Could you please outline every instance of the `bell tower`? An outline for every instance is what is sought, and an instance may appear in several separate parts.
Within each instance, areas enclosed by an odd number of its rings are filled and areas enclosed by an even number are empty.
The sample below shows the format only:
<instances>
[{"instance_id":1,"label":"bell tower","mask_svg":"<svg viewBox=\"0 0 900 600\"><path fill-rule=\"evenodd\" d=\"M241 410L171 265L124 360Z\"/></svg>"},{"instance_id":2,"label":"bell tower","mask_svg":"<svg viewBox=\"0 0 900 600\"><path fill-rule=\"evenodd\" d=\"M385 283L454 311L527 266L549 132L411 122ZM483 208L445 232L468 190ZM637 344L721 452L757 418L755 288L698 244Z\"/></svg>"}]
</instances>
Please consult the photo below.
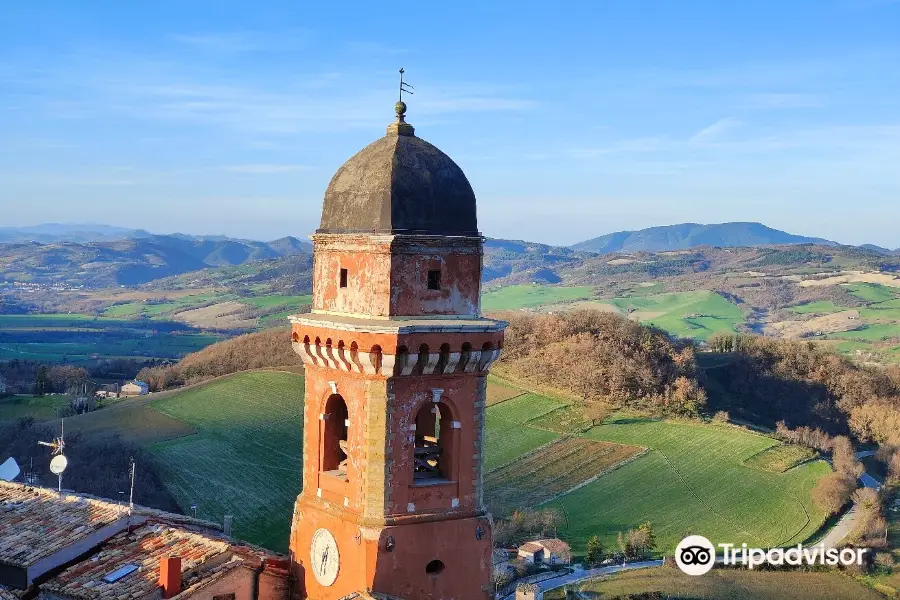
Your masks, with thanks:
<instances>
[{"instance_id":1,"label":"bell tower","mask_svg":"<svg viewBox=\"0 0 900 600\"><path fill-rule=\"evenodd\" d=\"M311 314L291 316L293 347L306 365L303 489L295 505L290 545L302 597L316 600L377 597L410 600L477 600L491 597L491 523L482 501L482 480L486 375L502 349L504 322L483 318L479 312L483 239L477 229L475 194L461 169L445 154L419 137L405 120L406 104L396 104L397 118L384 135L348 160L335 174L326 191L320 227L314 236L313 308Z\"/></svg>"}]
</instances>

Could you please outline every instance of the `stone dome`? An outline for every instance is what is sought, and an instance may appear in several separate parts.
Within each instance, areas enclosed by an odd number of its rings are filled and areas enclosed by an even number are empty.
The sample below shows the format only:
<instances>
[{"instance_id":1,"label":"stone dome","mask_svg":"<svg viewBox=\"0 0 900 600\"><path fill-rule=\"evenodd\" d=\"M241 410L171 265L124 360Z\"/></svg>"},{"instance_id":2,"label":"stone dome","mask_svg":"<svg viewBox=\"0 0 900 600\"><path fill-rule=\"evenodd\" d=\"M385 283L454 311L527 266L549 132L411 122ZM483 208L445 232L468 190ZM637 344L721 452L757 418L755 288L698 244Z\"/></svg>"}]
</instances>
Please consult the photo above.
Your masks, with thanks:
<instances>
[{"instance_id":1,"label":"stone dome","mask_svg":"<svg viewBox=\"0 0 900 600\"><path fill-rule=\"evenodd\" d=\"M398 120L388 127L387 135L368 145L343 164L332 178L325 195L319 233L361 233L478 236L475 195L469 182L460 167L449 157L433 145L414 135L414 128L404 121L405 103L397 103Z\"/></svg>"}]
</instances>

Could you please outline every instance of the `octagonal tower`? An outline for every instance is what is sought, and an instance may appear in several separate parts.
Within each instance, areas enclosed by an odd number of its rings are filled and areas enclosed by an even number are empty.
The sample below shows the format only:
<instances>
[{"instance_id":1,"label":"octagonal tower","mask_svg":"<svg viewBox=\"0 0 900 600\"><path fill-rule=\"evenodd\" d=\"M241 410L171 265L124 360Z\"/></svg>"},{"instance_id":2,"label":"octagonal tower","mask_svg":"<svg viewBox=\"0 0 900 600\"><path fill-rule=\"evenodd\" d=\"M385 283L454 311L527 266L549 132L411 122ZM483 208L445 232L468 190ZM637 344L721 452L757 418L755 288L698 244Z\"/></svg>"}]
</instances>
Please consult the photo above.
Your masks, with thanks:
<instances>
[{"instance_id":1,"label":"octagonal tower","mask_svg":"<svg viewBox=\"0 0 900 600\"><path fill-rule=\"evenodd\" d=\"M369 592L407 600L489 599L492 545L490 520L482 501L482 479L486 375L501 351L505 323L480 316L480 291L483 239L477 229L475 194L461 169L445 154L417 136L405 119L406 104L400 102L386 135L357 153L338 170L326 191L320 227L314 236L313 308L311 314L291 317L293 346L306 365L303 490L296 501L290 545L303 598L335 600Z\"/></svg>"}]
</instances>

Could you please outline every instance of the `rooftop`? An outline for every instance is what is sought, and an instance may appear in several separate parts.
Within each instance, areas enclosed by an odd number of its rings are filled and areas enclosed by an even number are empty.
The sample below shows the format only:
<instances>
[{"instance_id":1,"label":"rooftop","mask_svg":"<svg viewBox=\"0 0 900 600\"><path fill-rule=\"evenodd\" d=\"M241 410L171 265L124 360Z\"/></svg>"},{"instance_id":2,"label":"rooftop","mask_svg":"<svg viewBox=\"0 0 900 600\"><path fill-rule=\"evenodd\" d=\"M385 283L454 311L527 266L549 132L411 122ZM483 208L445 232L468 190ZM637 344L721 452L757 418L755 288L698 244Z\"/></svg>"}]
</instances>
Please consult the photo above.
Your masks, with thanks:
<instances>
[{"instance_id":1,"label":"rooftop","mask_svg":"<svg viewBox=\"0 0 900 600\"><path fill-rule=\"evenodd\" d=\"M149 522L130 532L123 532L108 540L95 555L69 568L41 585L41 589L72 598L96 599L139 598L158 589L161 557L181 556L182 589L187 590L193 586L208 583L244 563L244 559L233 551L228 541L158 522ZM110 576L118 571L121 577Z\"/></svg>"},{"instance_id":2,"label":"rooftop","mask_svg":"<svg viewBox=\"0 0 900 600\"><path fill-rule=\"evenodd\" d=\"M557 554L569 551L570 547L566 542L556 538L546 538L527 542L521 545L519 549L528 552L535 552L544 549L552 553Z\"/></svg>"},{"instance_id":3,"label":"rooftop","mask_svg":"<svg viewBox=\"0 0 900 600\"><path fill-rule=\"evenodd\" d=\"M57 492L42 488L29 487L19 484L0 481L0 562L19 567L29 567L41 559L87 537L94 532L121 519L127 512L127 508L113 502L83 496L61 495Z\"/></svg>"},{"instance_id":4,"label":"rooftop","mask_svg":"<svg viewBox=\"0 0 900 600\"><path fill-rule=\"evenodd\" d=\"M0 585L0 600L20 600L21 596L21 592L7 588L4 586Z\"/></svg>"}]
</instances>

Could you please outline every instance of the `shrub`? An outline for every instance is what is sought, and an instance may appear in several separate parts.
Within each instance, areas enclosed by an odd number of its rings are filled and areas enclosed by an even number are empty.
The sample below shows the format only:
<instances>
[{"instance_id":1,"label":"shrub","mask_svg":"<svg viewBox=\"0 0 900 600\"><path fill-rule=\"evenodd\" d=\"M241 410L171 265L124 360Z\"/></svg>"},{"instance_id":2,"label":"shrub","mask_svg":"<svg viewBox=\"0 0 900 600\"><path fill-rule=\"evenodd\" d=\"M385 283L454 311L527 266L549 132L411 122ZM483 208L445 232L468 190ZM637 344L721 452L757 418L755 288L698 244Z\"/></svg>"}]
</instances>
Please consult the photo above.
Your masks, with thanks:
<instances>
[{"instance_id":1,"label":"shrub","mask_svg":"<svg viewBox=\"0 0 900 600\"><path fill-rule=\"evenodd\" d=\"M817 506L829 515L837 513L849 500L856 486L856 480L849 478L844 474L839 472L832 472L820 479L817 483L812 492L812 497Z\"/></svg>"}]
</instances>

